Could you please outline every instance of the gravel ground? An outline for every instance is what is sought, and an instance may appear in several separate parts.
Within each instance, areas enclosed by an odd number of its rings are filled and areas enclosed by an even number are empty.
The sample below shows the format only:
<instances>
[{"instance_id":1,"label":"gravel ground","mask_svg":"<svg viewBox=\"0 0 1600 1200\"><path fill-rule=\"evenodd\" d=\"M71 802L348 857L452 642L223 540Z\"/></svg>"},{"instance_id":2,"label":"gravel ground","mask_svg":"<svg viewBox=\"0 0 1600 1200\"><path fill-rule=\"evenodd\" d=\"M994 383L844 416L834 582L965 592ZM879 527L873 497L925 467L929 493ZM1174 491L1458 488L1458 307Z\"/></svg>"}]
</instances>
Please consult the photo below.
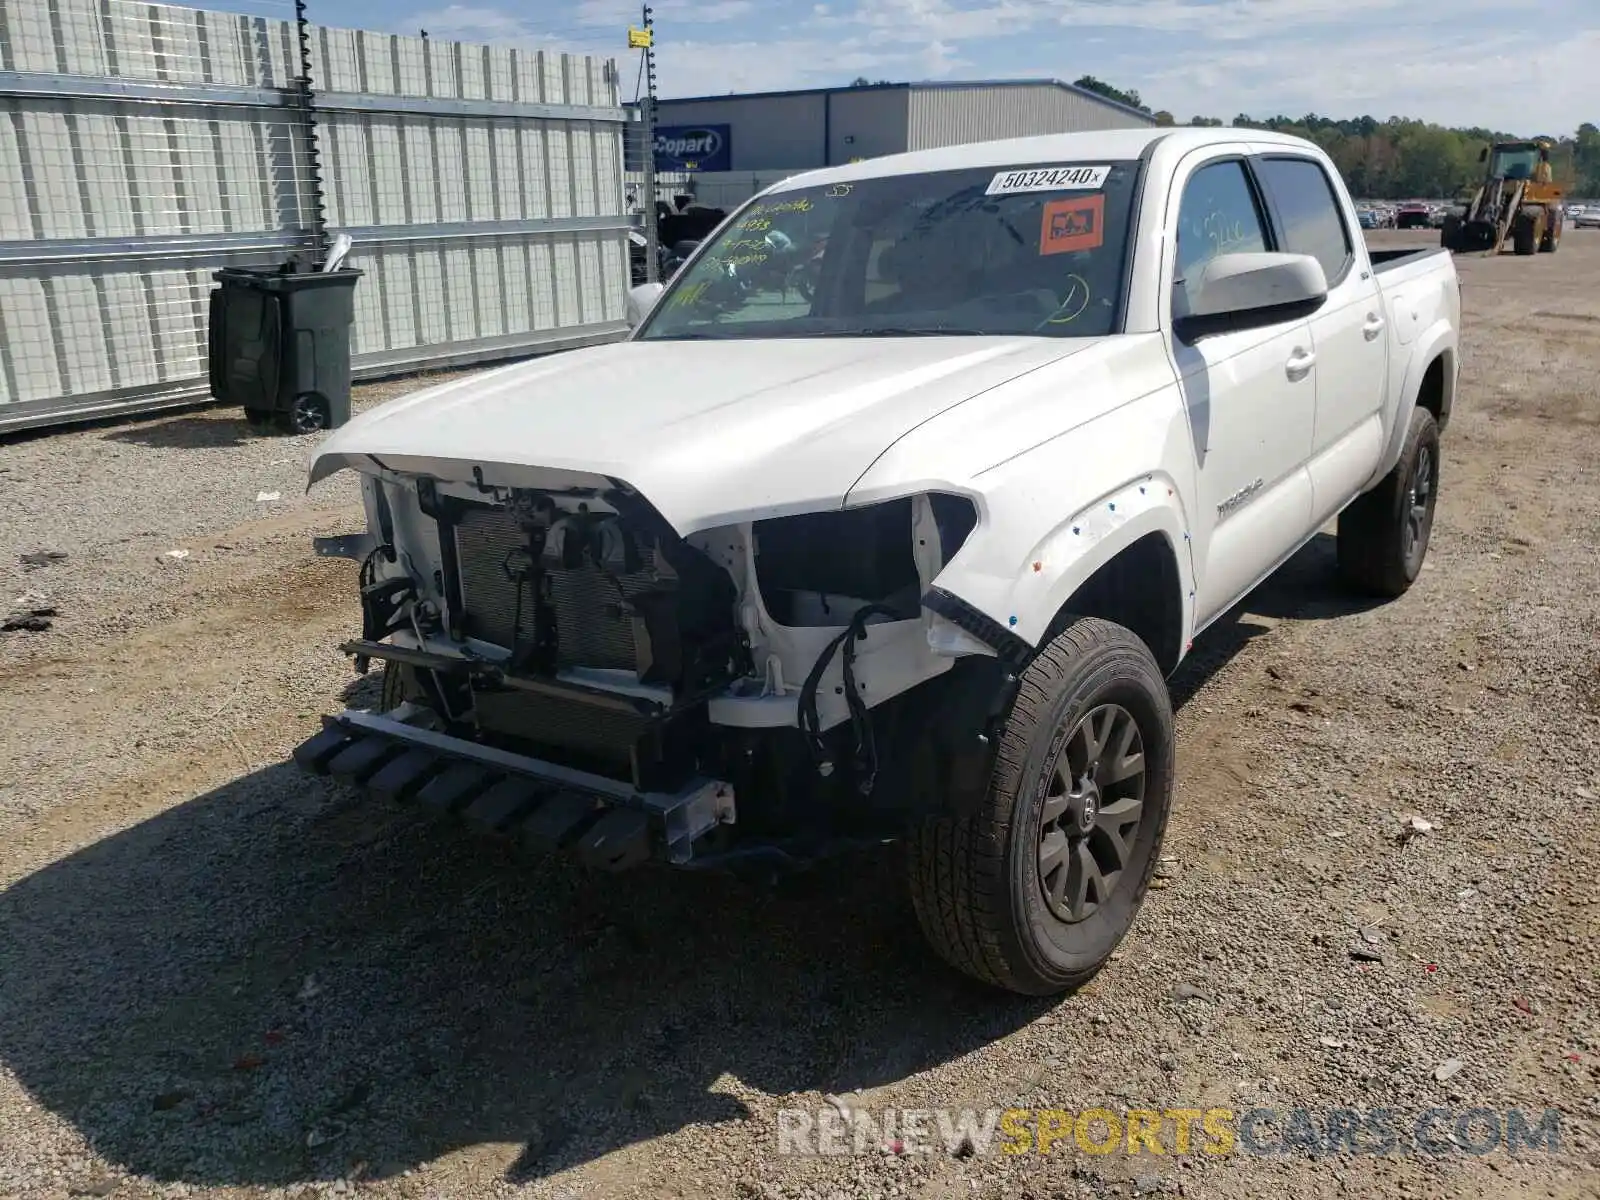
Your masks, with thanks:
<instances>
[{"instance_id":1,"label":"gravel ground","mask_svg":"<svg viewBox=\"0 0 1600 1200\"><path fill-rule=\"evenodd\" d=\"M232 413L211 410L0 442L4 598L59 611L48 631L0 634L0 1196L408 1196L1056 1197L1164 1192L1192 1197L1600 1196L1600 883L1600 553L1600 394L1600 235L1573 233L1555 257L1460 260L1467 314L1464 386L1445 445L1444 491L1426 575L1404 600L1380 607L1354 605L1331 585L1331 540L1321 537L1198 646L1180 677L1180 791L1156 888L1116 960L1085 990L1054 1003L995 996L950 974L920 944L890 852L768 887L694 876L587 877L558 862L527 862L302 776L282 761L323 712L370 694L333 648L356 624L351 564L311 558L308 537L357 527L354 487L338 478L304 494L305 440L252 436ZM828 1107L1305 1108L1322 1129L1329 1108L1392 1109L1403 1132L1427 1108L1558 1111L1559 1149L1492 1153L1083 1155L1067 1139L1050 1154L779 1156L777 1111ZM21 554L67 554L27 567Z\"/></svg>"}]
</instances>

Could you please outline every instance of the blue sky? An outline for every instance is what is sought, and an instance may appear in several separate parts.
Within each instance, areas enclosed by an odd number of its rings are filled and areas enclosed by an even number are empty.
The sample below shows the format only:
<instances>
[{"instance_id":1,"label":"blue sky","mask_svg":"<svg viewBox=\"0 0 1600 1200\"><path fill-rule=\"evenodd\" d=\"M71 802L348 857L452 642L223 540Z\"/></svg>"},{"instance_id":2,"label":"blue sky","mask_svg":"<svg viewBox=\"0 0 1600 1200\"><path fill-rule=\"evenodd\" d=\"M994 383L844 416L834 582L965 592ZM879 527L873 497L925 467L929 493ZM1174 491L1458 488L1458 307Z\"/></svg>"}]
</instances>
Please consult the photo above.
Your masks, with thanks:
<instances>
[{"instance_id":1,"label":"blue sky","mask_svg":"<svg viewBox=\"0 0 1600 1200\"><path fill-rule=\"evenodd\" d=\"M843 84L855 77L906 79L1097 75L1184 119L1198 113L1228 119L1237 114L1411 115L1448 124L1482 125L1525 133L1566 133L1585 120L1600 121L1600 0L656 0L660 94L666 96ZM310 0L313 19L328 24L474 40L508 40L613 55L627 68L635 56L624 48L624 30L640 9L628 0Z\"/></svg>"}]
</instances>

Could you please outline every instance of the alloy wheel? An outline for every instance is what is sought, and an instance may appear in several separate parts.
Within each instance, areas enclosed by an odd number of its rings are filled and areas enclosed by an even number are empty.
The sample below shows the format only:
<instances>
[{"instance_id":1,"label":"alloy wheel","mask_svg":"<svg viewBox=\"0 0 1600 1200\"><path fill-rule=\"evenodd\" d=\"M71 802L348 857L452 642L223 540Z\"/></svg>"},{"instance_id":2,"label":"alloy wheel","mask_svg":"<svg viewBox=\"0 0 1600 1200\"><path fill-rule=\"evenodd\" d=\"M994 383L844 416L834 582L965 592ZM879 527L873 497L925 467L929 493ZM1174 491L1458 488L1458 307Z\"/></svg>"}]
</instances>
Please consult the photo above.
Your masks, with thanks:
<instances>
[{"instance_id":1,"label":"alloy wheel","mask_svg":"<svg viewBox=\"0 0 1600 1200\"><path fill-rule=\"evenodd\" d=\"M1116 703L1106 703L1092 709L1080 720L1063 745L1052 767L1041 813L1038 852L1039 882L1048 909L1062 922L1077 923L1093 915L1113 894L1130 864L1144 806L1145 764L1143 738L1133 715Z\"/></svg>"}]
</instances>

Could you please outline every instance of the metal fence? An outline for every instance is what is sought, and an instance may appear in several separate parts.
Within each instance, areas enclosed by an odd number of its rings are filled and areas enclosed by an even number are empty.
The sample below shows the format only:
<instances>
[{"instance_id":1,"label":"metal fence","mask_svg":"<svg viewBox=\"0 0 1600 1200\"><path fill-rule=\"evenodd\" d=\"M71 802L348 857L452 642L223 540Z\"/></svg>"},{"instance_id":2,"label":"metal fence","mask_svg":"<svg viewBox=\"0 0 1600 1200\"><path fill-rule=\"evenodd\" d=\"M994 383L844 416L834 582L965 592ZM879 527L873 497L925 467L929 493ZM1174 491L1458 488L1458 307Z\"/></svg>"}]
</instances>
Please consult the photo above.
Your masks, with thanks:
<instances>
[{"instance_id":1,"label":"metal fence","mask_svg":"<svg viewBox=\"0 0 1600 1200\"><path fill-rule=\"evenodd\" d=\"M358 376L478 361L609 340L623 335L631 217L623 206L623 124L614 61L547 51L308 26L314 133L299 110L300 51L293 19L114 0L0 0L0 430L181 403L205 396L206 303L217 266L275 264L308 248L324 204L328 231L355 240L349 264L361 269L352 350Z\"/></svg>"}]
</instances>

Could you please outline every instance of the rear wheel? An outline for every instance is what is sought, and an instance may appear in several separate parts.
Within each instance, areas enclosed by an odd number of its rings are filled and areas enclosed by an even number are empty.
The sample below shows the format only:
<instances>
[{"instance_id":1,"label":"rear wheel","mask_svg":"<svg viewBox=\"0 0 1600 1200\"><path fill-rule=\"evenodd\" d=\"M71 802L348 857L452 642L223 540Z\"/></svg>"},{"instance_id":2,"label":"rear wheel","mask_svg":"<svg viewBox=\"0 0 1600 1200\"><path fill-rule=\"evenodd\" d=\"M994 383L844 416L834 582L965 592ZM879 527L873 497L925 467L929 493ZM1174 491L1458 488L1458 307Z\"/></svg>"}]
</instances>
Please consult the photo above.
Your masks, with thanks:
<instances>
[{"instance_id":1,"label":"rear wheel","mask_svg":"<svg viewBox=\"0 0 1600 1200\"><path fill-rule=\"evenodd\" d=\"M929 820L913 837L909 850L912 895L919 922L932 947L954 967L982 981L1024 994L1048 995L1083 985L1101 968L1133 923L1155 864L1170 807L1175 746L1171 701L1160 670L1145 644L1129 630L1104 620L1077 617L1041 651L1023 675L1015 704L1000 742L989 790L976 814Z\"/></svg>"},{"instance_id":2,"label":"rear wheel","mask_svg":"<svg viewBox=\"0 0 1600 1200\"><path fill-rule=\"evenodd\" d=\"M1404 448L1397 464L1374 489L1358 497L1339 515L1337 529L1337 563L1342 577L1356 588L1379 596L1398 597L1412 585L1420 571L1427 551L1439 489L1439 432L1433 414L1419 407L1412 412Z\"/></svg>"}]
</instances>

